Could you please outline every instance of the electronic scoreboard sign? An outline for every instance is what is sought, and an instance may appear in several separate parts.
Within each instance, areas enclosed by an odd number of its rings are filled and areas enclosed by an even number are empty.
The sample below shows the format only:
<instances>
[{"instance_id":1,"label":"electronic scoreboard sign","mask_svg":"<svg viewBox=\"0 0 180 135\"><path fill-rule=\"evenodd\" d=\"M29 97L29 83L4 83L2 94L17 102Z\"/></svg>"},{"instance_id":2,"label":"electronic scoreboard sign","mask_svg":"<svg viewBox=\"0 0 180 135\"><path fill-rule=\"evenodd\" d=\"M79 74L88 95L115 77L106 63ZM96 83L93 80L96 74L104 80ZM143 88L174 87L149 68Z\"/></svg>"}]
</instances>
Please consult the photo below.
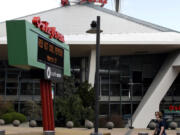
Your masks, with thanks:
<instances>
[{"instance_id":1,"label":"electronic scoreboard sign","mask_svg":"<svg viewBox=\"0 0 180 135\"><path fill-rule=\"evenodd\" d=\"M64 59L64 50L58 46L54 43L53 43L46 39L42 37L38 36L38 61L46 64L54 65L60 67L64 68L63 67Z\"/></svg>"},{"instance_id":2,"label":"electronic scoreboard sign","mask_svg":"<svg viewBox=\"0 0 180 135\"><path fill-rule=\"evenodd\" d=\"M46 74L48 80L52 80L50 79L56 80L58 80L54 78L60 78L65 75L68 76L72 75L71 74L70 69L70 49L69 45L65 44L64 40L64 36L53 27L49 26L47 21L42 21L41 22L40 17L36 17L32 20L33 24L28 22L25 20L11 20L6 22L8 47L8 61L9 65L24 69L31 70L35 70L37 69L44 70Z\"/></svg>"}]
</instances>

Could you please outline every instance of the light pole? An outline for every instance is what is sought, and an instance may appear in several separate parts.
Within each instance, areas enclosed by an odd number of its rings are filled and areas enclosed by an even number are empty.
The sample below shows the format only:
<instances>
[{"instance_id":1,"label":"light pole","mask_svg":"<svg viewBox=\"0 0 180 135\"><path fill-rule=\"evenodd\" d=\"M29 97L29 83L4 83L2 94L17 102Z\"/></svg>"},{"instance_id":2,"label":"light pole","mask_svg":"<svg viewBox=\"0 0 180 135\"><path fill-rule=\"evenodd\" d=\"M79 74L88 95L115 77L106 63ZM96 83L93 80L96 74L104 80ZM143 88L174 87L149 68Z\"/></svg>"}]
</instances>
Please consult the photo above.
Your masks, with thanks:
<instances>
[{"instance_id":1,"label":"light pole","mask_svg":"<svg viewBox=\"0 0 180 135\"><path fill-rule=\"evenodd\" d=\"M130 91L130 95L131 107L131 122L129 128L132 129L133 129L132 122L132 108L133 110L132 101L132 94L133 84L134 86L132 79L129 80Z\"/></svg>"},{"instance_id":2,"label":"light pole","mask_svg":"<svg viewBox=\"0 0 180 135\"><path fill-rule=\"evenodd\" d=\"M88 32L86 33L96 34L96 72L95 76L96 74L95 79L95 126L94 133L91 133L91 135L103 135L99 133L98 134L99 120L99 87L100 89L99 80L99 75L100 59L100 32L101 34L102 30L100 30L100 16L97 16L97 21L92 21L91 25L91 29L85 32Z\"/></svg>"}]
</instances>

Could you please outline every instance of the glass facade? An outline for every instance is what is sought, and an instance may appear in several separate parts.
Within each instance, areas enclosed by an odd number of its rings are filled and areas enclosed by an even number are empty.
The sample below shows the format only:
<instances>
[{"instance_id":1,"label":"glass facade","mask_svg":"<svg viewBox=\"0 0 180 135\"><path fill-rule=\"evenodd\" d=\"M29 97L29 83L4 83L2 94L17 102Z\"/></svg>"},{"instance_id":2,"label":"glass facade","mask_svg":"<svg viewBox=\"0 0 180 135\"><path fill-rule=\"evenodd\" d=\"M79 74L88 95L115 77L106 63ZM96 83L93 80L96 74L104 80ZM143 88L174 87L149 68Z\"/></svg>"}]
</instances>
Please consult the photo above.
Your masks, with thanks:
<instances>
[{"instance_id":1,"label":"glass facade","mask_svg":"<svg viewBox=\"0 0 180 135\"><path fill-rule=\"evenodd\" d=\"M100 114L103 115L107 115L118 114L123 116L124 120L130 119L131 115L131 109L130 92L130 88L132 88L132 112L134 113L140 102L147 90L155 76L159 70L162 64L166 57L166 54L154 54L152 55L140 55L118 56L102 56L101 58L100 79L100 92L101 100L100 105ZM101 110L105 108L101 107L101 106L106 106L106 110L108 109L108 111ZM130 84L130 79L132 79L132 84Z\"/></svg>"},{"instance_id":2,"label":"glass facade","mask_svg":"<svg viewBox=\"0 0 180 135\"><path fill-rule=\"evenodd\" d=\"M167 120L168 121L172 121L172 120L177 122L180 127L180 75L178 75L178 76L168 91L163 99L160 104L160 110L164 112L164 115Z\"/></svg>"},{"instance_id":3,"label":"glass facade","mask_svg":"<svg viewBox=\"0 0 180 135\"><path fill-rule=\"evenodd\" d=\"M148 54L144 55L135 55L113 56L101 56L100 61L100 115L105 115L109 116L113 114L117 114L122 115L125 120L129 119L131 116L131 109L130 92L130 88L132 88L132 112L134 113L144 95L163 63L166 58L167 54ZM71 58L71 65L73 73L78 79L82 78L82 67L83 69L82 63L83 59L85 59L85 72L84 77L85 75L86 80L88 80L89 63L89 59L87 58L82 58L78 57L80 58ZM130 80L132 80L132 84L129 84Z\"/></svg>"},{"instance_id":4,"label":"glass facade","mask_svg":"<svg viewBox=\"0 0 180 135\"><path fill-rule=\"evenodd\" d=\"M88 57L73 57L75 58L71 58L71 72L75 77L79 79L83 82L88 80L89 68L89 61Z\"/></svg>"},{"instance_id":5,"label":"glass facade","mask_svg":"<svg viewBox=\"0 0 180 135\"><path fill-rule=\"evenodd\" d=\"M25 101L33 101L37 103L38 104L40 104L40 80L31 78L30 73L29 71L20 69L14 67L8 66L8 62L6 61L0 61L0 96L5 100L12 102L14 105L15 110L19 112L22 112L23 108L23 105Z\"/></svg>"},{"instance_id":6,"label":"glass facade","mask_svg":"<svg viewBox=\"0 0 180 135\"><path fill-rule=\"evenodd\" d=\"M100 115L106 116L110 116L114 114L118 114L122 116L125 121L131 117L131 107L130 92L130 88L132 88L132 112L134 113L146 92L163 63L166 58L167 54L146 54L148 55L143 55L105 56L101 56L100 63ZM30 78L30 72L12 67L7 66L7 61L0 61L0 95L10 101L14 101L16 110L20 112L23 105L26 100L33 100L40 104L40 80L35 78ZM178 120L178 116L180 119L180 113L172 113L174 114L168 112L169 106L180 106L180 77L179 75L160 104L160 109L164 111L169 118ZM74 76L78 79L82 81L87 81L89 73L89 61L90 61L88 57L78 57L76 58L71 58L71 71ZM53 85L54 92L56 96L63 94L63 82ZM132 80L132 83L129 81Z\"/></svg>"}]
</instances>

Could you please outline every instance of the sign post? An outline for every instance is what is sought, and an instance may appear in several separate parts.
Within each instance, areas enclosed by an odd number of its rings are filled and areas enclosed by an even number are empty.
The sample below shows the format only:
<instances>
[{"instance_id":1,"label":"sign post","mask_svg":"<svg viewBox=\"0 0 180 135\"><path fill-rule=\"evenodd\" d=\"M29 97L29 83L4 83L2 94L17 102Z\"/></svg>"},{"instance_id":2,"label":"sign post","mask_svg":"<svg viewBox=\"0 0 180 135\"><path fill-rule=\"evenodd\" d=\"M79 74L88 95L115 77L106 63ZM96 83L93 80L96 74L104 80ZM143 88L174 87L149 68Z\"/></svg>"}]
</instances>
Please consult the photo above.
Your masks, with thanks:
<instances>
[{"instance_id":1,"label":"sign post","mask_svg":"<svg viewBox=\"0 0 180 135\"><path fill-rule=\"evenodd\" d=\"M41 99L42 105L43 125L44 134L47 135L51 135L55 134L54 118L53 105L52 97L51 88L51 81L46 81L48 80L41 79L40 83L41 95Z\"/></svg>"},{"instance_id":2,"label":"sign post","mask_svg":"<svg viewBox=\"0 0 180 135\"><path fill-rule=\"evenodd\" d=\"M70 53L69 46L64 43L64 36L57 31L55 27L48 27L49 23L45 21L41 21L39 17L33 17L32 24L24 20L12 20L6 22L7 31L8 47L8 61L9 65L28 70L37 71L32 76L40 79L41 100L42 104L42 113L43 127L44 135L54 135L55 133L54 113L53 111L52 88L51 83L60 81L63 75L70 76Z\"/></svg>"}]
</instances>

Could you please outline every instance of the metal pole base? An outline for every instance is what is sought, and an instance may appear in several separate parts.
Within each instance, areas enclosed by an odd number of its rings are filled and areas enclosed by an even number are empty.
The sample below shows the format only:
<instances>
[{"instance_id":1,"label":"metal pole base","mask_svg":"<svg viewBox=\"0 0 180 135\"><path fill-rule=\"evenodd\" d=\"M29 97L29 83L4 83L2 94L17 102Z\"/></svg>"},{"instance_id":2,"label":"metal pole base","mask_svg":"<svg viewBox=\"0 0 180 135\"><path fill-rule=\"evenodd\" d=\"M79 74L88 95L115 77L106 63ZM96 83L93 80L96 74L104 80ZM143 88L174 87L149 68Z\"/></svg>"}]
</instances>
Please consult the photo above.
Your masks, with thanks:
<instances>
[{"instance_id":1,"label":"metal pole base","mask_svg":"<svg viewBox=\"0 0 180 135\"><path fill-rule=\"evenodd\" d=\"M145 132L142 132L138 133L138 135L147 135L149 134Z\"/></svg>"},{"instance_id":2,"label":"metal pole base","mask_svg":"<svg viewBox=\"0 0 180 135\"><path fill-rule=\"evenodd\" d=\"M92 133L89 135L104 135L101 133Z\"/></svg>"},{"instance_id":3,"label":"metal pole base","mask_svg":"<svg viewBox=\"0 0 180 135\"><path fill-rule=\"evenodd\" d=\"M131 129L134 129L134 127L132 126L128 127Z\"/></svg>"},{"instance_id":4,"label":"metal pole base","mask_svg":"<svg viewBox=\"0 0 180 135\"><path fill-rule=\"evenodd\" d=\"M55 135L55 131L44 131L44 134L42 135Z\"/></svg>"},{"instance_id":5,"label":"metal pole base","mask_svg":"<svg viewBox=\"0 0 180 135\"><path fill-rule=\"evenodd\" d=\"M0 130L0 135L5 135L5 130Z\"/></svg>"}]
</instances>

